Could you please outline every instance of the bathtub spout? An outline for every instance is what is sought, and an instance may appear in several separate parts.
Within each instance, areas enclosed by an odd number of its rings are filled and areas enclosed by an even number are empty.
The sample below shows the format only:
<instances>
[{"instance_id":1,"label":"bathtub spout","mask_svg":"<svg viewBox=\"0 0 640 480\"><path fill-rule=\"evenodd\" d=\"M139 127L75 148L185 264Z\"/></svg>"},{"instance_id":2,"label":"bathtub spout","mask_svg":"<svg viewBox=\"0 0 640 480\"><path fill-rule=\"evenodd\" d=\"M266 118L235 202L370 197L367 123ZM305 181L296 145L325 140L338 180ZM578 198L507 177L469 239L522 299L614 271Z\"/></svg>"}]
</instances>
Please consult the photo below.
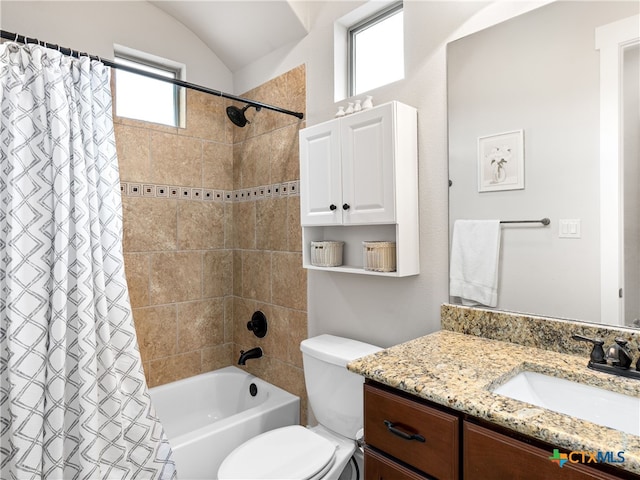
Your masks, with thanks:
<instances>
[{"instance_id":1,"label":"bathtub spout","mask_svg":"<svg viewBox=\"0 0 640 480\"><path fill-rule=\"evenodd\" d=\"M261 347L256 347L245 352L241 350L240 357L238 361L238 365L246 365L246 360L251 359L256 359L262 357L263 353Z\"/></svg>"}]
</instances>

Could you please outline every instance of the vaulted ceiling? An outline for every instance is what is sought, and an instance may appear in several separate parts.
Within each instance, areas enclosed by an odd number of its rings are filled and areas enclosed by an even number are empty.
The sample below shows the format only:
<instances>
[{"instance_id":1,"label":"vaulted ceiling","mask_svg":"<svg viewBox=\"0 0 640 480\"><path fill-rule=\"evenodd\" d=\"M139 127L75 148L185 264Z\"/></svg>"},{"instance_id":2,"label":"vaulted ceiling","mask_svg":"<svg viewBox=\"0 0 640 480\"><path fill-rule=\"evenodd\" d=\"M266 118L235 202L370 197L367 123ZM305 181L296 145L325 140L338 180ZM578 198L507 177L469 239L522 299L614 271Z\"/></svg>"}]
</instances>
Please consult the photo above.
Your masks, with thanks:
<instances>
[{"instance_id":1,"label":"vaulted ceiling","mask_svg":"<svg viewBox=\"0 0 640 480\"><path fill-rule=\"evenodd\" d=\"M258 1L233 1L149 0L156 6L182 23L199 37L225 64L230 71L234 72L275 50L294 41L299 40L308 33L304 20L304 6L301 2L295 3L286 0Z\"/></svg>"}]
</instances>

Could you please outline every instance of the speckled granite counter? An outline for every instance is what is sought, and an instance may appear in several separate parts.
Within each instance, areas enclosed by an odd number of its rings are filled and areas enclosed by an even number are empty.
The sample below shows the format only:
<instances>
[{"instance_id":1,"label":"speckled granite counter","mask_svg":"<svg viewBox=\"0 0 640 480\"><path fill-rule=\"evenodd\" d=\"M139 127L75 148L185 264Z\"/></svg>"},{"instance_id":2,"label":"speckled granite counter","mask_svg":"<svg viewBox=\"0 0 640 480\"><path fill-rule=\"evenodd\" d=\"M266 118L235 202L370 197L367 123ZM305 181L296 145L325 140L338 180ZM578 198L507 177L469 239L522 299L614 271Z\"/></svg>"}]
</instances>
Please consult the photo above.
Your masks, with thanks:
<instances>
[{"instance_id":1,"label":"speckled granite counter","mask_svg":"<svg viewBox=\"0 0 640 480\"><path fill-rule=\"evenodd\" d=\"M588 357L565 354L443 330L387 349L380 352L351 362L346 368L370 379L543 441L574 451L624 451L625 462L614 466L640 474L640 437L597 425L590 422L554 412L492 393L488 390L502 383L523 370L535 371L640 397L640 382L593 371L586 367Z\"/></svg>"},{"instance_id":2,"label":"speckled granite counter","mask_svg":"<svg viewBox=\"0 0 640 480\"><path fill-rule=\"evenodd\" d=\"M609 345L613 344L616 338L622 338L628 341L632 351L636 352L640 344L640 330L603 324L590 323L566 319L560 319L471 307L448 304L442 304L441 309L441 329L502 341L564 353L586 356L588 357L592 346L585 342L577 342L571 338L572 333L592 338L599 338Z\"/></svg>"}]
</instances>

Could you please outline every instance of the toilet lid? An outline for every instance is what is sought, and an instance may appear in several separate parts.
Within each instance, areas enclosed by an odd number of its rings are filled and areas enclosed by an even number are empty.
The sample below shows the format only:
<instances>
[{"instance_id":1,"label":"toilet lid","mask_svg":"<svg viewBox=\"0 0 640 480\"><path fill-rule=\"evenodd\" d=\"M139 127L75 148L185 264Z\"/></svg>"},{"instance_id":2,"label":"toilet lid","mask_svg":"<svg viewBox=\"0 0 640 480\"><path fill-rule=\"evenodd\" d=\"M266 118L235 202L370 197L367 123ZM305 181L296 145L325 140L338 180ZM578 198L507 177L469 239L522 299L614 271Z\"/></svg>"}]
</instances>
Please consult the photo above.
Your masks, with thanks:
<instances>
[{"instance_id":1,"label":"toilet lid","mask_svg":"<svg viewBox=\"0 0 640 480\"><path fill-rule=\"evenodd\" d=\"M246 442L231 452L223 462L219 469L218 474L218 479L241 479L245 480L254 479L274 479L283 480L288 479L305 480L310 479L332 462L337 446L325 438L299 425L295 425L276 429L257 436Z\"/></svg>"}]
</instances>

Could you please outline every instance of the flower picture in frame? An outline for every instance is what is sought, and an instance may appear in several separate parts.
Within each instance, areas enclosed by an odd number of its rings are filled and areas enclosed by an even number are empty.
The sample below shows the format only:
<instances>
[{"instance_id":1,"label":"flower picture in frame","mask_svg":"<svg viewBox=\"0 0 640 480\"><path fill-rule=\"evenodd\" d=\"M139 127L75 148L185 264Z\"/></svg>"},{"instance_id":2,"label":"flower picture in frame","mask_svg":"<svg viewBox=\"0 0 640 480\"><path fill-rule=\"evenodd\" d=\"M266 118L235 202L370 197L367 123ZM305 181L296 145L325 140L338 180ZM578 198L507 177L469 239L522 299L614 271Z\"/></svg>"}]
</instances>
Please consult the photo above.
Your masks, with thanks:
<instances>
[{"instance_id":1,"label":"flower picture in frame","mask_svg":"<svg viewBox=\"0 0 640 480\"><path fill-rule=\"evenodd\" d=\"M478 137L478 192L484 192L524 189L524 145L523 130L508 132L486 136Z\"/></svg>"}]
</instances>

